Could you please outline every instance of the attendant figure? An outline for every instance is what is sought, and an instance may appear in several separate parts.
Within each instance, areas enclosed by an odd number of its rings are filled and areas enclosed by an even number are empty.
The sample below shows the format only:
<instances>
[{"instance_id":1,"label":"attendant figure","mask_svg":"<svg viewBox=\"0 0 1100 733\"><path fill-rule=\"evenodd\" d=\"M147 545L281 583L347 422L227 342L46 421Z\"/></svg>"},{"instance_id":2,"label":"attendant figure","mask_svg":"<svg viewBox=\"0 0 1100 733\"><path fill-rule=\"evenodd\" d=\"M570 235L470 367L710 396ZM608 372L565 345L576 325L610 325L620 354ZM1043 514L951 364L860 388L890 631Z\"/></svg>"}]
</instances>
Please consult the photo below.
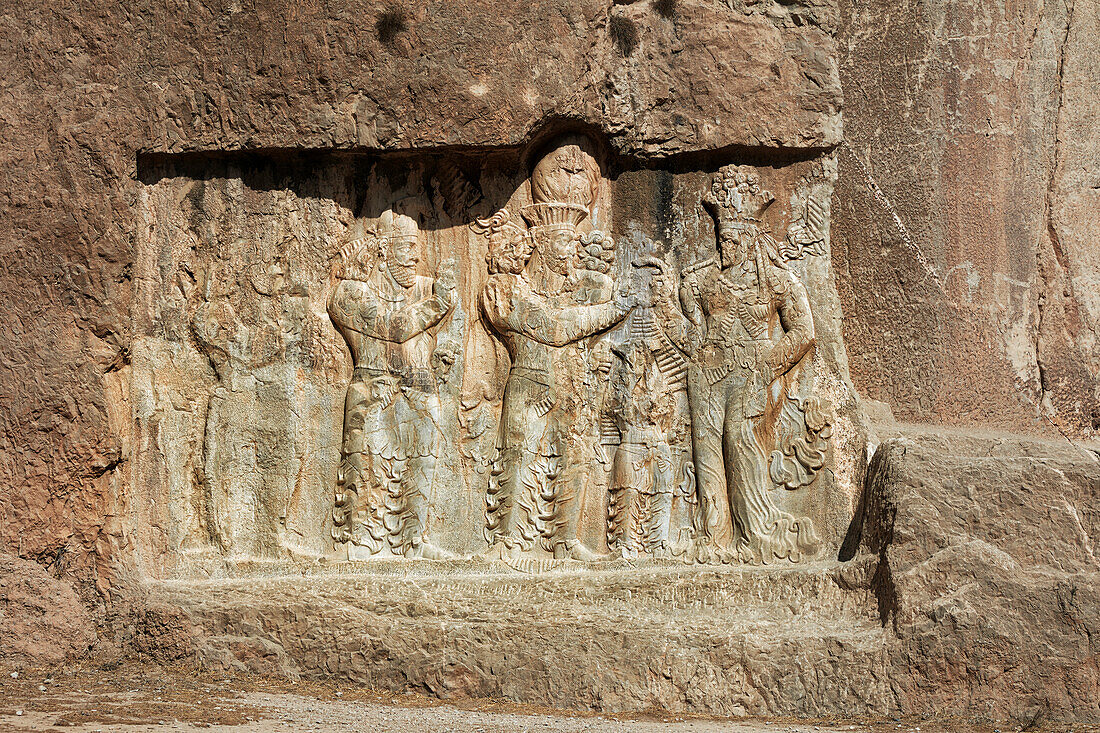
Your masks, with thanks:
<instances>
[{"instance_id":1,"label":"attendant figure","mask_svg":"<svg viewBox=\"0 0 1100 733\"><path fill-rule=\"evenodd\" d=\"M455 302L454 261L443 262L438 279L417 275L419 230L414 219L388 210L382 216L378 232L349 244L342 253L337 285L329 302L329 314L350 347L355 369L346 396L342 455L334 520L334 538L365 549L368 554L380 553L434 559L450 555L424 537L441 444L440 407L436 374L450 354L436 354L436 339L430 331L452 310Z\"/></svg>"}]
</instances>

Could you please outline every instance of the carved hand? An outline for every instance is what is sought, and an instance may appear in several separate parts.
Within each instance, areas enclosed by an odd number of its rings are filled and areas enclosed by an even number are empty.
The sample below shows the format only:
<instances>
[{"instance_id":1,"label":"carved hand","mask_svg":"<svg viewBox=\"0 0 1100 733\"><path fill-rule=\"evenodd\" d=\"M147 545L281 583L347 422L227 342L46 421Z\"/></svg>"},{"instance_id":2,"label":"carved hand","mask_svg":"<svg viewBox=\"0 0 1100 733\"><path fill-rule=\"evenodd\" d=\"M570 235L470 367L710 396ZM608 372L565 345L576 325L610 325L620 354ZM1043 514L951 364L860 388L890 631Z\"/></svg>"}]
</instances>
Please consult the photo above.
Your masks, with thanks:
<instances>
[{"instance_id":1,"label":"carved hand","mask_svg":"<svg viewBox=\"0 0 1100 733\"><path fill-rule=\"evenodd\" d=\"M441 263L439 269L439 275L435 280L433 286L433 294L437 297L449 304L453 301L456 284L455 270L456 264L454 258L448 258Z\"/></svg>"},{"instance_id":2,"label":"carved hand","mask_svg":"<svg viewBox=\"0 0 1100 733\"><path fill-rule=\"evenodd\" d=\"M637 295L629 284L622 284L618 286L615 294L614 303L617 309L624 313L628 312L639 305L639 299Z\"/></svg>"},{"instance_id":3,"label":"carved hand","mask_svg":"<svg viewBox=\"0 0 1100 733\"><path fill-rule=\"evenodd\" d=\"M699 321L702 317L699 304L701 300L701 294L698 279L692 274L682 279L680 289L679 298L681 307L685 316L694 321Z\"/></svg>"},{"instance_id":4,"label":"carved hand","mask_svg":"<svg viewBox=\"0 0 1100 733\"><path fill-rule=\"evenodd\" d=\"M689 277L687 283L693 298L697 301L701 299L701 293L698 278L694 276Z\"/></svg>"},{"instance_id":5,"label":"carved hand","mask_svg":"<svg viewBox=\"0 0 1100 733\"><path fill-rule=\"evenodd\" d=\"M789 362L790 350L787 344L781 341L770 350L764 361L771 373L769 382L781 376L793 366Z\"/></svg>"}]
</instances>

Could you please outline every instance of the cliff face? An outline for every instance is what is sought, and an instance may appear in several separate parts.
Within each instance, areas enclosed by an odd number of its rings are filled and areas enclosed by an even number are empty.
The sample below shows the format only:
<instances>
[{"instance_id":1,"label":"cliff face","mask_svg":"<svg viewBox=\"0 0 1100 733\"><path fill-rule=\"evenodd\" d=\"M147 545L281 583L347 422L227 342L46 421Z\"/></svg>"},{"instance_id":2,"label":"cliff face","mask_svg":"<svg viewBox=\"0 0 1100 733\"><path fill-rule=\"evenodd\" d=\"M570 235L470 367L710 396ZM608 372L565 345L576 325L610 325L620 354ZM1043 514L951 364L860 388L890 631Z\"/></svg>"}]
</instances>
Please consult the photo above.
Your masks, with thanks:
<instances>
[{"instance_id":1,"label":"cliff face","mask_svg":"<svg viewBox=\"0 0 1100 733\"><path fill-rule=\"evenodd\" d=\"M6 486L0 544L24 556L37 557L104 593L119 579L117 561L132 559L139 550L123 527L131 475L132 437L131 352L134 330L135 259L149 230L143 171L157 165L157 155L227 151L469 149L514 147L562 122L586 124L606 135L612 153L641 166L647 161L690 168L735 152L765 160L807 159L835 146L840 136L840 88L832 37L838 16L832 3L736 5L707 0L662 4L448 2L399 9L379 3L198 2L179 5L116 3L71 12L47 3L26 3L0 18L0 44L10 62L1 73L10 97L4 106L2 194L2 315L7 328L0 355L5 368L0 478Z\"/></svg>"},{"instance_id":2,"label":"cliff face","mask_svg":"<svg viewBox=\"0 0 1100 733\"><path fill-rule=\"evenodd\" d=\"M1100 428L1100 138L1100 16L1090 2L854 2L850 0L462 1L411 3L230 0L107 3L73 10L38 0L24 0L0 15L1 87L7 92L0 110L0 320L0 550L34 560L78 585L84 599L131 600L134 584L180 547L178 519L194 509L190 497L224 465L248 494L254 473L285 489L291 463L315 448L325 459L298 473L319 478L301 504L316 546L327 544L347 374L348 356L325 311L326 291L314 290L353 230L386 211L379 180L406 194L440 202L426 238L456 249L471 241L469 219L524 205L530 153L562 129L592 131L606 150L599 208L617 242L652 245L684 267L710 253L717 231L698 201L717 170L730 162L753 166L779 199L771 214L775 230L818 217L820 251L792 266L810 291L825 389L838 409L827 513L808 492L789 494L840 535L855 511L866 440L850 386L906 422L1031 433L1084 445ZM929 712L916 702L940 674L932 667L910 690L859 692L849 711ZM897 581L901 600L881 610L920 630L927 598ZM1092 546L1095 474L1081 468L1081 534L1066 543ZM198 454L223 425L245 436L215 461ZM936 550L915 541L912 568L884 555L881 565L903 575ZM272 396L224 399L238 377ZM287 343L307 362L321 351L329 372L298 369ZM274 469L247 454L259 444L274 446ZM238 339L233 320L255 320L255 341ZM870 655L884 649L863 608ZM891 663L919 667L921 643ZM480 523L483 496L471 493L465 510ZM775 707L790 712L836 710L826 695L811 708ZM485 251L471 247L458 259L483 267ZM246 366L228 381L220 357ZM277 507L264 507L266 517L294 529ZM222 399L220 424L206 412L212 399ZM1091 716L1061 700L1047 707ZM927 472L949 463L949 444ZM293 432L295 419L325 429ZM968 713L963 689L951 709ZM293 239L289 259L271 253ZM462 176L483 188L467 197ZM719 685L714 709L728 711ZM996 716L1020 715L1008 702Z\"/></svg>"},{"instance_id":3,"label":"cliff face","mask_svg":"<svg viewBox=\"0 0 1100 733\"><path fill-rule=\"evenodd\" d=\"M834 209L834 248L853 378L864 396L888 403L900 420L1023 430L1060 430L1072 436L1093 435L1100 424L1100 324L1097 220L1086 212L1100 204L1100 152L1094 130L1100 103L1095 39L1099 19L1091 3L842 3L838 48L845 99L845 140L840 149L840 175Z\"/></svg>"}]
</instances>

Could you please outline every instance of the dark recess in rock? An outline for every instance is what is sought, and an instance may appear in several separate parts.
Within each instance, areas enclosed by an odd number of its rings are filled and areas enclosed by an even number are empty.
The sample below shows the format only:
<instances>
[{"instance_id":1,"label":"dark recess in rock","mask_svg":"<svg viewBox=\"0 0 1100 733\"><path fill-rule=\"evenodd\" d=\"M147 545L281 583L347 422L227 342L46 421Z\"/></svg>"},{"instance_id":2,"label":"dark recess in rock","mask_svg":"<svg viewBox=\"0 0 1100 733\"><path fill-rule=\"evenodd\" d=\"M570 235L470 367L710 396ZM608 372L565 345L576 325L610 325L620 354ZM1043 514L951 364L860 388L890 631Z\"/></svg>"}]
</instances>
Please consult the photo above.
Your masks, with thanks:
<instances>
[{"instance_id":1,"label":"dark recess in rock","mask_svg":"<svg viewBox=\"0 0 1100 733\"><path fill-rule=\"evenodd\" d=\"M654 0L653 5L653 9L661 16L668 19L675 17L677 10L677 0Z\"/></svg>"},{"instance_id":2,"label":"dark recess in rock","mask_svg":"<svg viewBox=\"0 0 1100 733\"><path fill-rule=\"evenodd\" d=\"M634 22L628 18L616 15L611 17L609 24L609 32L616 47L623 56L628 57L632 54L638 44L639 36L637 28Z\"/></svg>"},{"instance_id":3,"label":"dark recess in rock","mask_svg":"<svg viewBox=\"0 0 1100 733\"><path fill-rule=\"evenodd\" d=\"M399 35L407 31L408 27L405 11L396 5L391 5L380 14L376 22L376 33L380 42L387 45L393 44Z\"/></svg>"}]
</instances>

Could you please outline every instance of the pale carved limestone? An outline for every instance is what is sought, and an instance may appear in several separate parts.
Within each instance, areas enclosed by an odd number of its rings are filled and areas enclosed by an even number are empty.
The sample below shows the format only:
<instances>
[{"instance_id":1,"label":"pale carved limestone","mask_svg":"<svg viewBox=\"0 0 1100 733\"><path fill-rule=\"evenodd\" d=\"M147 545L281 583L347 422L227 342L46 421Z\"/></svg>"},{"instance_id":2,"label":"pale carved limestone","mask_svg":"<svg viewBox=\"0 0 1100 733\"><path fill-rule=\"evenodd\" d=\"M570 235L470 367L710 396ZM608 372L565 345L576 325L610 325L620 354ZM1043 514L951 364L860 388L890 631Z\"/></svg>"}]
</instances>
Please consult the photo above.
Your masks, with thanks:
<instances>
[{"instance_id":1,"label":"pale carved limestone","mask_svg":"<svg viewBox=\"0 0 1100 733\"><path fill-rule=\"evenodd\" d=\"M568 141L536 164L531 179L532 203L522 211L531 228L525 234L516 232L516 240L530 238L530 244L498 241L507 252L490 252L492 273L482 293L481 306L485 319L506 345L511 363L503 398L496 453L487 495L486 532L490 555L537 551L559 558L594 560L599 557L576 537L582 495L589 479L584 452L595 447L586 438L584 427L593 423L593 403L586 400L606 377L610 354L593 338L621 321L634 305L630 297L617 297L611 277L597 269L580 269L578 245L584 245L594 268L606 263L600 255L610 240L597 232L585 238L576 228L590 213L600 168L582 141Z\"/></svg>"},{"instance_id":2,"label":"pale carved limestone","mask_svg":"<svg viewBox=\"0 0 1100 733\"><path fill-rule=\"evenodd\" d=\"M164 572L178 577L250 565L351 560L443 560L535 570L640 562L798 563L839 544L852 509L862 445L853 422L829 295L828 230L832 161L812 161L766 172L745 165L682 173L614 171L596 139L572 133L543 141L533 157L343 158L301 192L281 190L282 179L196 183L169 177L155 189L162 256L178 258L181 286L152 277L150 311L189 313L190 332L152 332L138 343L134 359L143 411L140 424L149 485L182 476L166 488L167 518L159 519L182 558ZM166 446L162 464L145 447Z\"/></svg>"},{"instance_id":3,"label":"pale carved limestone","mask_svg":"<svg viewBox=\"0 0 1100 733\"><path fill-rule=\"evenodd\" d=\"M797 369L814 343L814 325L805 288L781 258L778 245L764 221L764 211L775 201L771 192L762 189L756 173L747 167L726 167L716 175L702 202L716 219L717 255L682 272L677 308L665 269L655 260L664 296L657 303L669 336L688 357L688 388L695 467L703 517L701 554L758 563L786 559L794 562L817 553L819 542L809 517L796 517L779 509L770 495L772 476L768 469L783 417L802 414L790 406ZM785 449L774 456L775 473L786 479L782 464L793 462ZM821 466L814 455L804 467L802 453L792 449L794 463L810 471ZM824 432L814 411L813 443ZM804 484L792 478L783 484L793 489Z\"/></svg>"},{"instance_id":4,"label":"pale carved limestone","mask_svg":"<svg viewBox=\"0 0 1100 733\"><path fill-rule=\"evenodd\" d=\"M450 555L425 538L428 506L432 498L440 449L440 402L435 381L453 365L453 354L435 349L435 338L429 331L453 309L455 297L453 262L445 262L437 280L416 274L419 230L413 218L387 210L375 235L354 241L342 251L336 287L329 303L329 315L348 343L355 364L345 403L342 455L334 513L333 539L351 543L375 555L384 550L392 554L437 559Z\"/></svg>"},{"instance_id":5,"label":"pale carved limestone","mask_svg":"<svg viewBox=\"0 0 1100 733\"><path fill-rule=\"evenodd\" d=\"M484 558L599 559L646 556L758 564L814 556L821 545L810 518L781 510L771 495L776 486L795 491L812 483L825 461L830 428L827 408L817 396L798 396L801 363L815 344L814 325L805 288L785 261L821 251L824 209L810 196L782 244L773 238L763 216L775 199L749 166L728 166L715 175L702 201L715 220L717 252L682 272L676 298L668 265L652 255L629 264L655 270L645 297L641 282L615 283L615 243L605 232L580 230L596 200L601 171L589 140L569 135L533 166L522 226L505 208L470 227L488 242L487 276L476 301L485 329L502 344L507 363L496 371L504 382L485 495ZM328 311L354 355L354 375L347 394L333 538L373 553L444 559L453 556L425 537L442 437L438 383L447 379L458 353L437 347L432 331L450 312L455 302L453 261L444 262L437 280L416 274L419 229L412 218L386 210L377 231L344 247ZM582 542L577 531L597 471L606 471L606 555ZM616 341L607 333L628 321ZM673 527L674 502L682 524Z\"/></svg>"}]
</instances>

